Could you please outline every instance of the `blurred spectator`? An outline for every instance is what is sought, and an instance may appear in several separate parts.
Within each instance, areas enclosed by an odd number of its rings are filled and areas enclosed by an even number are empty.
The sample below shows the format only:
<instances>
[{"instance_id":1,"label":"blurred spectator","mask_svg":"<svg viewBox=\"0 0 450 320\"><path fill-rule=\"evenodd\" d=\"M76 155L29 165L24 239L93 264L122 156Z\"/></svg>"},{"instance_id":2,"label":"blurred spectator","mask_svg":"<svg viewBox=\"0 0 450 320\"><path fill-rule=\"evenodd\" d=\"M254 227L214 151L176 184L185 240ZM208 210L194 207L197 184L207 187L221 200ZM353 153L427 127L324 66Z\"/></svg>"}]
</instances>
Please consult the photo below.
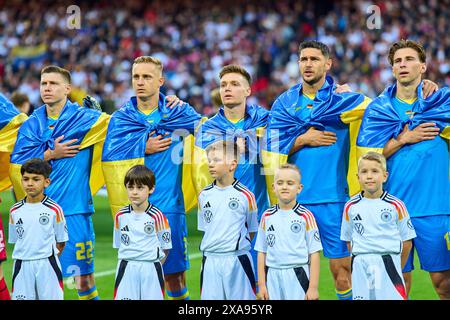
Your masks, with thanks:
<instances>
[{"instance_id":1,"label":"blurred spectator","mask_svg":"<svg viewBox=\"0 0 450 320\"><path fill-rule=\"evenodd\" d=\"M10 98L11 101L16 107L19 111L28 115L32 115L31 114L34 110L30 103L28 96L25 94L16 91L14 92L13 92Z\"/></svg>"},{"instance_id":2,"label":"blurred spectator","mask_svg":"<svg viewBox=\"0 0 450 320\"><path fill-rule=\"evenodd\" d=\"M220 107L222 106L222 102L220 94L220 89L218 88L214 88L210 93L211 102L211 106L206 106L203 110L203 114L208 117L212 117L213 116L218 112Z\"/></svg>"},{"instance_id":3,"label":"blurred spectator","mask_svg":"<svg viewBox=\"0 0 450 320\"><path fill-rule=\"evenodd\" d=\"M75 92L87 92L101 101L104 110L111 112L122 105L131 95L131 63L138 55L154 55L163 60L166 80L163 91L169 94L175 94L191 103L201 112L210 114L213 103L210 93L219 83L218 74L222 66L232 63L241 64L251 73L253 80L251 101L269 108L277 95L299 81L297 48L300 42L307 39L316 39L330 45L333 61L332 74L340 84L346 82L356 91L360 91L371 97L378 95L393 78L386 57L391 43L404 37L420 41L426 47L428 67L426 77L436 82L441 86L450 84L450 0L402 0L383 2L379 0L368 1L345 0L333 1L281 0L249 0L244 3L236 0L182 0L128 1L110 0L77 2L81 10L81 30L67 28L67 8L73 1L0 1L0 92L9 93L19 89L28 94L32 105L40 105L39 90L39 74L43 65L56 64L71 70ZM367 9L376 4L381 12L381 29L372 29L368 22L374 12Z\"/></svg>"}]
</instances>

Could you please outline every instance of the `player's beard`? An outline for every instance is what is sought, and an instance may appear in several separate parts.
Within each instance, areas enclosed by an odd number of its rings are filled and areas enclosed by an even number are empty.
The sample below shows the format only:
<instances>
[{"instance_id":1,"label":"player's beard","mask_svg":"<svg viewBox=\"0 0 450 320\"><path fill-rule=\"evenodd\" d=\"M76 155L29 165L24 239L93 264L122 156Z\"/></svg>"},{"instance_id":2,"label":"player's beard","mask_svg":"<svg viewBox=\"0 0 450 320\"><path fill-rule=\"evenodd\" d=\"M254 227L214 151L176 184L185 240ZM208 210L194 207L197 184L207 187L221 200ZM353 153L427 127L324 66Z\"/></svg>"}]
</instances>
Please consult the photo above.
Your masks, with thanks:
<instances>
[{"instance_id":1,"label":"player's beard","mask_svg":"<svg viewBox=\"0 0 450 320\"><path fill-rule=\"evenodd\" d=\"M304 77L303 80L304 82L311 86L315 85L318 82L323 78L323 74L319 74L321 75L318 75L312 79L310 80L306 80Z\"/></svg>"}]
</instances>

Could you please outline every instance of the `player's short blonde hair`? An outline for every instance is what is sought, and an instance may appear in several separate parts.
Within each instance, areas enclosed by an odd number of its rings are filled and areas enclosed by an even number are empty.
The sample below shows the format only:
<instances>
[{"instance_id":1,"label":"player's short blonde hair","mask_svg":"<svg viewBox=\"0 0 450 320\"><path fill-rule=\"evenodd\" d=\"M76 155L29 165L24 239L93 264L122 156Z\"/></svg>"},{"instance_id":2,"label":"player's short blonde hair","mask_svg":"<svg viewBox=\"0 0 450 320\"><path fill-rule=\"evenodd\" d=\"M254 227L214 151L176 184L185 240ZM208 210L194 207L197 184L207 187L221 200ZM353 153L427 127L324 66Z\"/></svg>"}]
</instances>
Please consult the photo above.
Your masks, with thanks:
<instances>
[{"instance_id":1,"label":"player's short blonde hair","mask_svg":"<svg viewBox=\"0 0 450 320\"><path fill-rule=\"evenodd\" d=\"M362 160L368 160L377 162L381 165L382 169L386 172L387 170L387 166L386 159L382 154L372 151L370 151L368 152L359 158L358 163L358 170L359 172L360 165Z\"/></svg>"},{"instance_id":2,"label":"player's short blonde hair","mask_svg":"<svg viewBox=\"0 0 450 320\"><path fill-rule=\"evenodd\" d=\"M161 61L157 58L150 56L139 56L134 60L133 65L143 63L149 63L154 64L162 73L163 69L163 65Z\"/></svg>"},{"instance_id":3,"label":"player's short blonde hair","mask_svg":"<svg viewBox=\"0 0 450 320\"><path fill-rule=\"evenodd\" d=\"M275 176L277 176L277 175L280 170L284 170L289 169L294 171L298 173L299 177L299 181L301 181L301 172L299 168L295 165L290 163L286 163L277 168L275 172Z\"/></svg>"},{"instance_id":4,"label":"player's short blonde hair","mask_svg":"<svg viewBox=\"0 0 450 320\"><path fill-rule=\"evenodd\" d=\"M239 161L239 149L237 144L235 141L225 140L221 140L213 143L206 147L205 151L208 154L213 151L218 151L223 153L227 156L225 157L230 157L230 156L237 161Z\"/></svg>"}]
</instances>

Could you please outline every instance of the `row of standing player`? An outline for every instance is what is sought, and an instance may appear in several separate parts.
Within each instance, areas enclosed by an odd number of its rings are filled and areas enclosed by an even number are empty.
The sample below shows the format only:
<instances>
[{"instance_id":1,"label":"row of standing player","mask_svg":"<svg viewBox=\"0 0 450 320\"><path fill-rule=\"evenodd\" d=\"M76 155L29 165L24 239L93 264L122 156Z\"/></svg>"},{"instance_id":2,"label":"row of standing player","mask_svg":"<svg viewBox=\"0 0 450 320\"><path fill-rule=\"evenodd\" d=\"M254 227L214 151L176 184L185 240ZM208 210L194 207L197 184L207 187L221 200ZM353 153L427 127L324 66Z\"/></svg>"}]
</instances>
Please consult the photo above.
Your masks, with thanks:
<instances>
[{"instance_id":1,"label":"row of standing player","mask_svg":"<svg viewBox=\"0 0 450 320\"><path fill-rule=\"evenodd\" d=\"M300 87L304 94L312 93L307 91L318 92L325 82L325 76L331 65L329 57L326 50L323 50L323 46L315 44L307 43L300 47L300 57L299 64L304 82L303 87ZM249 93L247 79L239 72L235 71L221 75L221 94L224 93L223 98L225 116L240 116L232 113L242 113L247 118L245 100ZM295 154L300 154L302 150L313 149L322 150L321 146L329 146L335 144L336 140L336 135L329 131L322 131L309 129L306 133L299 136L293 147L291 161L296 162ZM420 71L415 74L415 69L410 73L410 77L415 76L414 82L415 89L420 81L420 76L423 72L424 61L417 50L406 46L397 48L393 52L397 59L401 59L400 64L404 65L409 64L419 65ZM331 255L324 254L332 259L331 267L336 283L337 290L343 287L349 287L349 280L342 276L345 272L346 268L346 259L335 258ZM144 101L143 97L149 93L144 90L147 85L145 78L146 71L143 66L152 66L152 64L144 63L144 65L137 64L133 66L133 74L138 76L136 87L137 95L137 104L140 108L140 102ZM403 135L405 143L416 143L424 140L424 133L419 130L407 130L407 127ZM74 141L68 141L63 143L56 137L55 149L66 149L62 151L68 153L64 156L73 156L77 151L75 145L71 150L68 145ZM162 150L168 150L167 146L170 142L160 136L148 138L153 140L148 145L156 145ZM441 282L438 277L442 278L439 273L433 272L432 277L433 282L441 296L445 296L446 289L445 285L435 285ZM417 128L426 131L433 130L435 131L426 133L434 137L439 133L433 132L438 130L427 127L420 126ZM306 175L314 171L307 168L308 164L302 164L301 166ZM405 88L399 79L398 94ZM233 84L237 81L244 88L233 88ZM341 214L342 210L333 210L338 212L339 218L331 220L341 221ZM241 98L238 104L241 108L232 108L233 104L236 107L236 99ZM307 188L318 188L308 182ZM155 73L155 68L150 68L150 74ZM405 141L410 138L418 141ZM416 60L410 58L415 55L417 56ZM159 87L162 83L156 85L159 93ZM316 102L310 99L313 106ZM320 229L321 222L317 221ZM406 133L410 137L406 140ZM160 75L155 77L160 80ZM137 72L140 66L140 73ZM225 83L222 89L222 82ZM323 226L322 230L327 230ZM339 144L338 148L343 147ZM312 210L316 215L317 212ZM238 79L234 79L237 75ZM134 88L136 83L133 83ZM156 71L162 71L162 69ZM394 63L393 68L395 69Z\"/></svg>"}]
</instances>

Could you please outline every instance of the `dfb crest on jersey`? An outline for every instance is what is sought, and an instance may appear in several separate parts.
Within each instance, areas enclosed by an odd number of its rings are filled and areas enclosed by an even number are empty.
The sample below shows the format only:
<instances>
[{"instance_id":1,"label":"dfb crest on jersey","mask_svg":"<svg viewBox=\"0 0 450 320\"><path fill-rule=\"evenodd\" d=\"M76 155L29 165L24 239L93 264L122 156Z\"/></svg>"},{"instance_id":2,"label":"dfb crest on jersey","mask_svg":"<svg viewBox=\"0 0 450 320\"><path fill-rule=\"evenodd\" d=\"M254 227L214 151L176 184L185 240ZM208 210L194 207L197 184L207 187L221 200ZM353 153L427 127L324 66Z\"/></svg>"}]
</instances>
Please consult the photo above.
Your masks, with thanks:
<instances>
[{"instance_id":1,"label":"dfb crest on jersey","mask_svg":"<svg viewBox=\"0 0 450 320\"><path fill-rule=\"evenodd\" d=\"M270 247L274 247L273 246L275 243L275 235L273 234L268 234L266 238L267 243Z\"/></svg>"},{"instance_id":2,"label":"dfb crest on jersey","mask_svg":"<svg viewBox=\"0 0 450 320\"><path fill-rule=\"evenodd\" d=\"M128 246L130 241L130 239L128 235L126 234L122 234L121 237L121 242L126 246Z\"/></svg>"},{"instance_id":3,"label":"dfb crest on jersey","mask_svg":"<svg viewBox=\"0 0 450 320\"><path fill-rule=\"evenodd\" d=\"M293 221L291 221L291 227L290 227L292 232L297 233L299 233L301 230L301 223L300 225L299 221L295 220Z\"/></svg>"},{"instance_id":4,"label":"dfb crest on jersey","mask_svg":"<svg viewBox=\"0 0 450 320\"><path fill-rule=\"evenodd\" d=\"M47 225L49 222L49 214L45 213L41 213L40 216L39 221L41 225Z\"/></svg>"},{"instance_id":5,"label":"dfb crest on jersey","mask_svg":"<svg viewBox=\"0 0 450 320\"><path fill-rule=\"evenodd\" d=\"M381 217L382 221L386 222L390 222L392 218L391 210L389 209L383 209L381 215Z\"/></svg>"},{"instance_id":6,"label":"dfb crest on jersey","mask_svg":"<svg viewBox=\"0 0 450 320\"><path fill-rule=\"evenodd\" d=\"M203 214L205 222L208 223L210 223L212 219L212 212L209 210L205 210Z\"/></svg>"},{"instance_id":7,"label":"dfb crest on jersey","mask_svg":"<svg viewBox=\"0 0 450 320\"><path fill-rule=\"evenodd\" d=\"M18 226L17 228L16 226L16 232L19 239L22 239L23 237L24 232L24 228L22 226Z\"/></svg>"},{"instance_id":8,"label":"dfb crest on jersey","mask_svg":"<svg viewBox=\"0 0 450 320\"><path fill-rule=\"evenodd\" d=\"M414 227L411 221L411 219L409 219L407 223L407 226L412 230L414 230Z\"/></svg>"},{"instance_id":9,"label":"dfb crest on jersey","mask_svg":"<svg viewBox=\"0 0 450 320\"><path fill-rule=\"evenodd\" d=\"M146 222L144 228L144 232L148 234L151 234L154 230L154 225L150 222Z\"/></svg>"},{"instance_id":10,"label":"dfb crest on jersey","mask_svg":"<svg viewBox=\"0 0 450 320\"><path fill-rule=\"evenodd\" d=\"M162 236L162 238L164 242L169 243L171 239L170 233L168 232L164 232Z\"/></svg>"},{"instance_id":11,"label":"dfb crest on jersey","mask_svg":"<svg viewBox=\"0 0 450 320\"><path fill-rule=\"evenodd\" d=\"M239 206L239 203L237 199L235 198L231 198L229 203L228 204L229 208L232 210L237 210Z\"/></svg>"},{"instance_id":12,"label":"dfb crest on jersey","mask_svg":"<svg viewBox=\"0 0 450 320\"><path fill-rule=\"evenodd\" d=\"M361 235L363 235L364 231L364 228L362 224L360 223L355 223L354 228L357 233Z\"/></svg>"}]
</instances>

